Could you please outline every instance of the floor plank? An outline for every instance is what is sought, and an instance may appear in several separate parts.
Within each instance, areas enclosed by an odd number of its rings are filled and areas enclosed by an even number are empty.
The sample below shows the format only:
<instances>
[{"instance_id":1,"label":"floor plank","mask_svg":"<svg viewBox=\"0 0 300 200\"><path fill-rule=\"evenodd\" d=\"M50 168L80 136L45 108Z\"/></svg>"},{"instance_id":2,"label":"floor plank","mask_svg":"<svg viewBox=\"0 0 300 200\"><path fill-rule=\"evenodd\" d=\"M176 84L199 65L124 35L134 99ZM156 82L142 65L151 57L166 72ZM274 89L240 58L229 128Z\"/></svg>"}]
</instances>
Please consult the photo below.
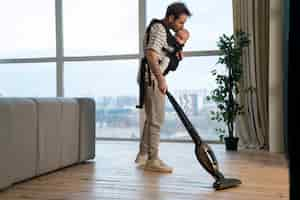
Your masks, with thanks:
<instances>
[{"instance_id":1,"label":"floor plank","mask_svg":"<svg viewBox=\"0 0 300 200\"><path fill-rule=\"evenodd\" d=\"M199 164L194 154L194 147L193 143L161 143L161 158L170 165L174 167L174 172L171 174L162 174L151 172L145 172L135 166L133 161L135 157L138 146L137 142L98 141L96 147L96 158L84 164L77 165L19 183L0 193L0 200L19 200L23 199L40 200L85 200L108 199L164 200L177 200L188 199L199 200L203 199L208 200L255 200L289 200L288 170L286 161L283 154L279 154L260 151L248 150L240 150L237 152L226 152L223 145L215 144L211 145L216 155L223 173L227 176L239 178L242 180L242 186L221 191L214 191L212 187L213 180Z\"/></svg>"}]
</instances>

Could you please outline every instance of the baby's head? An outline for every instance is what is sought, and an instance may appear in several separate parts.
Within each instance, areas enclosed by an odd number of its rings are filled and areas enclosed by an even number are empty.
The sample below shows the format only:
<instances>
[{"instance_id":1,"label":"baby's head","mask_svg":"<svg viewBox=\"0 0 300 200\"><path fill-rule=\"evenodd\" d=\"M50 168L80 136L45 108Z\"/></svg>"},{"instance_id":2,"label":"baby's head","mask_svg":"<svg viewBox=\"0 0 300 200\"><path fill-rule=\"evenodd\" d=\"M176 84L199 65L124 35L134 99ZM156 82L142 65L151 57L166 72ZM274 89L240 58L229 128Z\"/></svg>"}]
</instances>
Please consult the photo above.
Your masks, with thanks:
<instances>
[{"instance_id":1,"label":"baby's head","mask_svg":"<svg viewBox=\"0 0 300 200\"><path fill-rule=\"evenodd\" d=\"M175 37L178 43L181 44L185 44L188 39L189 39L189 35L190 35L187 29L180 29L182 30L178 30L175 35Z\"/></svg>"}]
</instances>

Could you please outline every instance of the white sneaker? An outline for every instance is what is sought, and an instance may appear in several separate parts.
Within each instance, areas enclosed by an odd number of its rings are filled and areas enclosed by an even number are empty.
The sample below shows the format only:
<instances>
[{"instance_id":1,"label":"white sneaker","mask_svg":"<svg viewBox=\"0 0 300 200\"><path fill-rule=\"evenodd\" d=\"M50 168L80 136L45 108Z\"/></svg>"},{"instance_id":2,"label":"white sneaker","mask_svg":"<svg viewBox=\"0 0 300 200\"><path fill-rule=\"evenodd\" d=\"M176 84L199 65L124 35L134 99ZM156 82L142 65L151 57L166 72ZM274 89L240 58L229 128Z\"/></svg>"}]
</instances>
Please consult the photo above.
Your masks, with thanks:
<instances>
[{"instance_id":1,"label":"white sneaker","mask_svg":"<svg viewBox=\"0 0 300 200\"><path fill-rule=\"evenodd\" d=\"M138 154L135 160L135 163L141 166L145 165L147 160L147 156L148 158L147 154L143 154L145 155L139 153Z\"/></svg>"},{"instance_id":2,"label":"white sneaker","mask_svg":"<svg viewBox=\"0 0 300 200\"><path fill-rule=\"evenodd\" d=\"M173 169L173 168L164 163L162 160L158 159L153 159L151 160L147 160L145 165L143 169L147 171L159 172L166 173L172 173Z\"/></svg>"}]
</instances>

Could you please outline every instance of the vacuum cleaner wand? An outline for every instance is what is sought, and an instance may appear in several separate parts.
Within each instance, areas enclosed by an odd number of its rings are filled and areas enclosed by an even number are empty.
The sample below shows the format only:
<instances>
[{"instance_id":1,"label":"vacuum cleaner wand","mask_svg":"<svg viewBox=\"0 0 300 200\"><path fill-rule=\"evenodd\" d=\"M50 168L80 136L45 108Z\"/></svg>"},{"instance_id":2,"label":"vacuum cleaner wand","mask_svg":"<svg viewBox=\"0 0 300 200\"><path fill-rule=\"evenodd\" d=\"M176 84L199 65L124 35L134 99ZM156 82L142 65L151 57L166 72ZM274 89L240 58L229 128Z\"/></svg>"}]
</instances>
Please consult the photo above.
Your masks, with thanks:
<instances>
[{"instance_id":1,"label":"vacuum cleaner wand","mask_svg":"<svg viewBox=\"0 0 300 200\"><path fill-rule=\"evenodd\" d=\"M221 173L219 169L217 160L215 155L210 147L210 146L203 142L203 141L190 121L187 117L182 109L175 99L170 93L171 92L167 91L166 94L170 102L173 106L180 119L184 125L187 131L195 144L195 154L197 158L197 159L203 167L210 175L214 177L215 181L212 186L217 190L219 190L233 187L237 186L242 183L239 179L229 178L225 178L223 174Z\"/></svg>"}]
</instances>

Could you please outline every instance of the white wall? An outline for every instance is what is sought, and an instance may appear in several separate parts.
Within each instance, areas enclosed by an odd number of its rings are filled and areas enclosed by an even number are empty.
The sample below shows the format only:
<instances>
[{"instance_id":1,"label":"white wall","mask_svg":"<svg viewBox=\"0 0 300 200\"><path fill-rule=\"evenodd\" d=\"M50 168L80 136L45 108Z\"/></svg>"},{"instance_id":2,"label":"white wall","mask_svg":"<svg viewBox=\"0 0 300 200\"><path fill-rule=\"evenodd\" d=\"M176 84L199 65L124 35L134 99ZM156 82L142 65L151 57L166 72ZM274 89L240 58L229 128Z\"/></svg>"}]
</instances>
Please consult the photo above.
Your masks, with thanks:
<instances>
[{"instance_id":1,"label":"white wall","mask_svg":"<svg viewBox=\"0 0 300 200\"><path fill-rule=\"evenodd\" d=\"M270 34L269 67L269 136L270 152L284 152L283 122L283 61L283 4L282 0L270 0Z\"/></svg>"}]
</instances>

